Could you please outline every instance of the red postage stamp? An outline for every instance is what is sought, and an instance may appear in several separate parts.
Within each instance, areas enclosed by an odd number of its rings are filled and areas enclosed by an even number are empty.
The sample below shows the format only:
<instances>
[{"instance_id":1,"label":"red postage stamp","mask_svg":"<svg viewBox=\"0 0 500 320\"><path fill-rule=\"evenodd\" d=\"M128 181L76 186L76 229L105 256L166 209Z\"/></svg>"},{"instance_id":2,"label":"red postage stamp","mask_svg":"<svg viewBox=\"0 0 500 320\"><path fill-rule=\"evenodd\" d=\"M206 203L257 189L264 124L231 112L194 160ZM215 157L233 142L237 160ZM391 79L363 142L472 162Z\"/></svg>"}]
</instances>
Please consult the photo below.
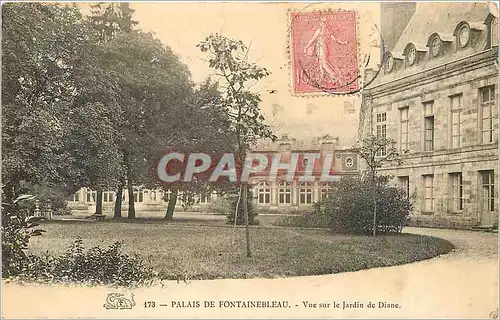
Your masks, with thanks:
<instances>
[{"instance_id":1,"label":"red postage stamp","mask_svg":"<svg viewBox=\"0 0 500 320\"><path fill-rule=\"evenodd\" d=\"M322 92L344 94L359 91L359 74L356 12L352 11L321 11L319 12L292 12L290 28L291 42L291 59L293 90L295 94L315 93Z\"/></svg>"}]
</instances>

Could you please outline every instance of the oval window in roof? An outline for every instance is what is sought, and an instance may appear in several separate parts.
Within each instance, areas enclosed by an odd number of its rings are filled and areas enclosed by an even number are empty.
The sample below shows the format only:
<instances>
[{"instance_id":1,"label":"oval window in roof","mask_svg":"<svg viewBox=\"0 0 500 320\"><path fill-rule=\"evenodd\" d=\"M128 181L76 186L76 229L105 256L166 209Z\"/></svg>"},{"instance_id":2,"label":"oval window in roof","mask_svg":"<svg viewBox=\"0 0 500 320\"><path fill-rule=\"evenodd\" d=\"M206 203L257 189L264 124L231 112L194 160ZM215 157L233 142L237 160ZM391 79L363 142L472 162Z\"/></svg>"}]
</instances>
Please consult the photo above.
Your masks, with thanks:
<instances>
[{"instance_id":1,"label":"oval window in roof","mask_svg":"<svg viewBox=\"0 0 500 320\"><path fill-rule=\"evenodd\" d=\"M442 44L441 38L440 40L439 36L435 36L431 43L431 53L433 57L437 57L441 52Z\"/></svg>"},{"instance_id":2,"label":"oval window in roof","mask_svg":"<svg viewBox=\"0 0 500 320\"><path fill-rule=\"evenodd\" d=\"M469 43L470 37L470 28L468 24L464 24L459 30L458 35L459 44L461 48L463 48Z\"/></svg>"},{"instance_id":3,"label":"oval window in roof","mask_svg":"<svg viewBox=\"0 0 500 320\"><path fill-rule=\"evenodd\" d=\"M411 45L408 49L406 56L407 57L407 61L410 66L414 64L416 60L416 53L417 55L416 49L414 45Z\"/></svg>"}]
</instances>

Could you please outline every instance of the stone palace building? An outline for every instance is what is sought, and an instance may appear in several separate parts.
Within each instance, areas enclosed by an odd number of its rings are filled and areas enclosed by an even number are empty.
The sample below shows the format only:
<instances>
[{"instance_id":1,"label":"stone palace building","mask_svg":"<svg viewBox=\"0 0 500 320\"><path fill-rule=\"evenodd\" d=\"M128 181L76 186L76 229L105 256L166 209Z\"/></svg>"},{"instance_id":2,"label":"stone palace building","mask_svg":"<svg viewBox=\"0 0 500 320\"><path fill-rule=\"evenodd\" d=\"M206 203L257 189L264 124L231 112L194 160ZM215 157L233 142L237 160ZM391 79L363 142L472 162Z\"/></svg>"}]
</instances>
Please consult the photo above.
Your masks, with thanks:
<instances>
[{"instance_id":1,"label":"stone palace building","mask_svg":"<svg viewBox=\"0 0 500 320\"><path fill-rule=\"evenodd\" d=\"M363 92L363 102L360 115L360 139L371 134L395 139L403 158L403 165L387 165L382 169L383 173L394 175L397 184L406 190L414 205L413 224L451 227L466 226L491 226L498 222L498 41L498 19L490 12L487 3L430 3L420 2L412 9L413 14L397 33L399 37L392 47L385 47L382 70ZM375 74L373 69L367 76Z\"/></svg>"},{"instance_id":2,"label":"stone palace building","mask_svg":"<svg viewBox=\"0 0 500 320\"><path fill-rule=\"evenodd\" d=\"M295 211L306 212L311 211L313 203L319 201L328 191L334 182L320 181L321 170L313 170L312 175L316 180L308 182L298 180L300 173L304 172L306 164L299 158L296 172L297 176L291 181L286 181L283 173L278 172L276 180L270 180L265 173L252 175L249 181L253 188L254 203L261 213L268 212L278 212L282 213ZM327 153L333 154L333 159L331 167L331 174L340 177L358 175L358 155L340 147L338 138L327 135L308 141L300 141L285 135L273 143L267 144L265 149L253 150L253 152L266 154L270 158L279 152L282 163L287 163L291 153L318 153L323 155ZM169 193L162 190L153 190L137 187L134 196L135 206L138 216L145 212L164 212L168 203ZM196 196L194 205L184 208L183 195L179 193L176 210L183 210L209 212L217 211L217 207L223 200L216 193L210 194L201 194ZM95 209L96 192L87 188L81 188L69 202L69 207L74 211L93 213ZM103 196L103 214L112 214L114 206L115 191L104 191ZM128 203L128 192L124 192L122 210L126 211Z\"/></svg>"}]
</instances>

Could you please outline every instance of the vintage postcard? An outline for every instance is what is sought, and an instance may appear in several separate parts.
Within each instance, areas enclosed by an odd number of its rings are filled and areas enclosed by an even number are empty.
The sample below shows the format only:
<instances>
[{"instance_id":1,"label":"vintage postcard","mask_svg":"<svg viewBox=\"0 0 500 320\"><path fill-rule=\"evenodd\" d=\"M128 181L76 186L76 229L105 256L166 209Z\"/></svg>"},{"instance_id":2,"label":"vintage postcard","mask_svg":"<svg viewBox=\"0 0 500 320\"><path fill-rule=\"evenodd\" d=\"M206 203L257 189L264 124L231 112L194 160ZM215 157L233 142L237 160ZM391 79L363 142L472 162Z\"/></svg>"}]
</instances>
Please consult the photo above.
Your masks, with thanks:
<instances>
[{"instance_id":1,"label":"vintage postcard","mask_svg":"<svg viewBox=\"0 0 500 320\"><path fill-rule=\"evenodd\" d=\"M2 3L2 168L2 318L182 318L499 318L498 195L498 5L492 2L146 2L13 2Z\"/></svg>"}]
</instances>

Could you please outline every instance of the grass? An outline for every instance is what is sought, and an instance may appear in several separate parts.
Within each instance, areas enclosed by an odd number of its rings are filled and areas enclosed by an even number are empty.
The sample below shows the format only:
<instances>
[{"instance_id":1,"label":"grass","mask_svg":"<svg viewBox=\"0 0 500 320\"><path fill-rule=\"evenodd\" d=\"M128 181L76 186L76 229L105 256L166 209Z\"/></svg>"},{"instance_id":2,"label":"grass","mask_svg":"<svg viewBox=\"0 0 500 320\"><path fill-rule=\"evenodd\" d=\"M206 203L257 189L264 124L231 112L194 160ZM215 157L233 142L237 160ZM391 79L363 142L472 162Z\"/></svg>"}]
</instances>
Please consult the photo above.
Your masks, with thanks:
<instances>
[{"instance_id":1,"label":"grass","mask_svg":"<svg viewBox=\"0 0 500 320\"><path fill-rule=\"evenodd\" d=\"M247 258L245 254L244 229L221 226L193 226L182 224L148 223L97 222L61 221L43 224L43 228L47 231L43 236L32 238L29 247L31 252L40 254L46 252L57 254L64 252L77 236L81 236L86 247L97 245L107 246L116 241L124 240L123 249L130 253L139 253L160 275L164 279L200 279L273 277L327 274L403 264L430 258L449 252L454 247L449 241L431 237L407 234L373 237L361 236L335 235L326 230L302 230L278 228L252 228L251 233L253 257Z\"/></svg>"}]
</instances>

